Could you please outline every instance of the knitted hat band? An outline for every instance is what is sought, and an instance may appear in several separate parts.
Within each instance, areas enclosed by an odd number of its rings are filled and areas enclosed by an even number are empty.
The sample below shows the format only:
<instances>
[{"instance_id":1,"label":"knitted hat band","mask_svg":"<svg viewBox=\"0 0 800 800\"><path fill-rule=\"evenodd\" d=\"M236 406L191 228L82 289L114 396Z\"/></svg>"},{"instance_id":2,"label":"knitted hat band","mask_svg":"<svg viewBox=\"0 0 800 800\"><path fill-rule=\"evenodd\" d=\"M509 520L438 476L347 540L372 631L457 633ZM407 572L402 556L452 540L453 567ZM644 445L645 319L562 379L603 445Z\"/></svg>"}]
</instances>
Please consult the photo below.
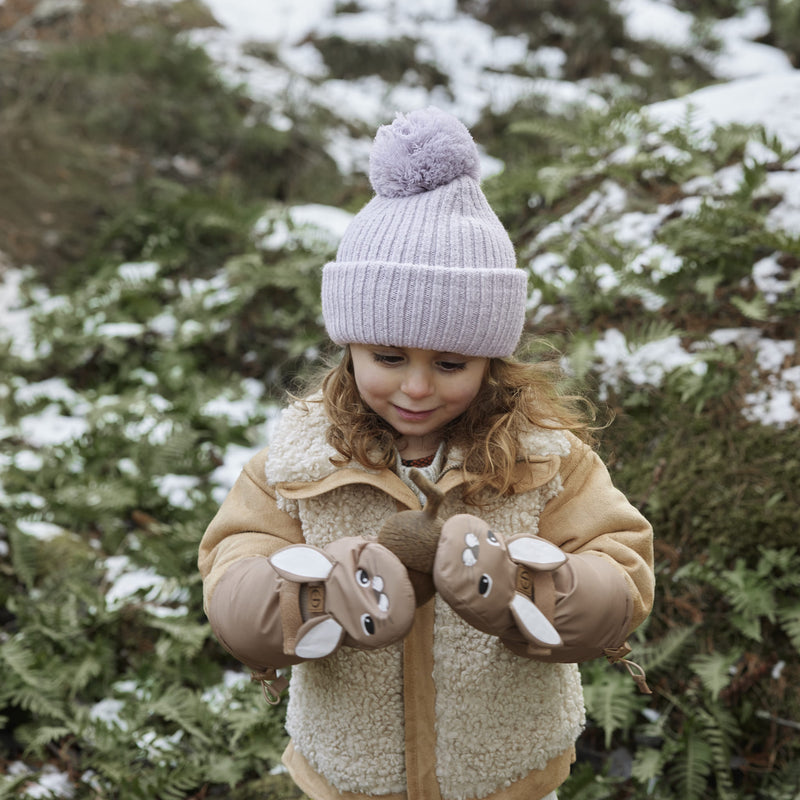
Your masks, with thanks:
<instances>
[{"instance_id":1,"label":"knitted hat band","mask_svg":"<svg viewBox=\"0 0 800 800\"><path fill-rule=\"evenodd\" d=\"M415 264L360 262L330 262L323 270L323 314L330 339L338 344L357 343L426 349L472 356L508 356L514 351L524 322L528 278L522 270L489 268L453 269Z\"/></svg>"}]
</instances>

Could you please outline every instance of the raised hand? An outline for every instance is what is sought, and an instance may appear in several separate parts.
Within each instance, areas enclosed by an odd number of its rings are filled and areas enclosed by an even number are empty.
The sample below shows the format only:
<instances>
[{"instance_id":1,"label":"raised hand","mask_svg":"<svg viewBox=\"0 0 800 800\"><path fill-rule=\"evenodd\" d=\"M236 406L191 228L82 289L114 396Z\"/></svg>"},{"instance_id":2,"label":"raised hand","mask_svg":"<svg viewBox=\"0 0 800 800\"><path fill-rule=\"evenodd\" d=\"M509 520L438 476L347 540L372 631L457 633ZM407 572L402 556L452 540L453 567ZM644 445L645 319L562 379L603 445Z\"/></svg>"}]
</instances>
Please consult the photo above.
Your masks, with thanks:
<instances>
[{"instance_id":1,"label":"raised hand","mask_svg":"<svg viewBox=\"0 0 800 800\"><path fill-rule=\"evenodd\" d=\"M552 602L547 602L544 609L536 603L537 574L553 572L566 562L566 556L559 548L542 538L530 535L519 535L506 539L490 529L486 522L472 515L461 514L452 517L444 524L434 562L433 577L436 589L454 610L475 628L494 635L505 636L518 632L535 645L545 648L557 647L563 643L553 623Z\"/></svg>"},{"instance_id":2,"label":"raised hand","mask_svg":"<svg viewBox=\"0 0 800 800\"><path fill-rule=\"evenodd\" d=\"M276 552L268 560L280 579L277 585L280 613L275 615L275 624L281 627L284 654L302 659L320 658L330 654L343 644L364 649L377 649L403 638L412 625L415 605L413 589L405 568L398 558L382 545L355 537L344 537L322 549L306 545L291 545Z\"/></svg>"}]
</instances>

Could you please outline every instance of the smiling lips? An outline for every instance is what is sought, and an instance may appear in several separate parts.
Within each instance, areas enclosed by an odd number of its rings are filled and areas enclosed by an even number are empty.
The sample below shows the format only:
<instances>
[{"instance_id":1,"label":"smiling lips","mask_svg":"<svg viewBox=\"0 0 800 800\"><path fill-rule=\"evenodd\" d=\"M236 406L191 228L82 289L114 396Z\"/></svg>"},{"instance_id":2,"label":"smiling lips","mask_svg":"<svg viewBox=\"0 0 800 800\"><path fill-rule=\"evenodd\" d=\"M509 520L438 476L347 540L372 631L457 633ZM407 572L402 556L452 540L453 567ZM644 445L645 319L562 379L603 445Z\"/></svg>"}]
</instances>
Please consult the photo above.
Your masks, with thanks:
<instances>
[{"instance_id":1,"label":"smiling lips","mask_svg":"<svg viewBox=\"0 0 800 800\"><path fill-rule=\"evenodd\" d=\"M434 413L435 409L420 411L412 411L396 405L394 405L394 408L397 413L403 420L412 422L415 421L423 421L429 418Z\"/></svg>"}]
</instances>

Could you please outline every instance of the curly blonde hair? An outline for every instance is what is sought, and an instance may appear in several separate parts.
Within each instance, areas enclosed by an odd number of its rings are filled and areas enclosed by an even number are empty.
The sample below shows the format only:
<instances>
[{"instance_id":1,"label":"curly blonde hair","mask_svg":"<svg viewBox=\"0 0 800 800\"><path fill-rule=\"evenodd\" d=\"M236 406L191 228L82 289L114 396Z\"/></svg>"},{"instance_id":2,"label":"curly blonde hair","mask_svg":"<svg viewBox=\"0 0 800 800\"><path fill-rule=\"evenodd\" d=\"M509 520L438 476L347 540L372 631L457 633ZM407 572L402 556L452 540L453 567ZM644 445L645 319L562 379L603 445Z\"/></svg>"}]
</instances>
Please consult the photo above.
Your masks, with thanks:
<instances>
[{"instance_id":1,"label":"curly blonde hair","mask_svg":"<svg viewBox=\"0 0 800 800\"><path fill-rule=\"evenodd\" d=\"M521 447L522 435L533 427L571 431L588 443L593 443L595 409L587 399L578 395L562 394L558 388L563 374L557 365L550 361L530 363L513 358L490 358L481 389L468 409L444 428L442 434L446 444L460 448L464 456L463 469L468 477L463 498L469 505L484 506L492 499L513 495L513 467L526 456ZM355 461L368 468L376 469L394 466L395 445L400 435L364 403L357 389L350 349L345 346L341 359L324 373L313 392L322 395L321 400L308 394L304 400L322 402L330 422L326 439L339 455L330 459L337 467Z\"/></svg>"}]
</instances>

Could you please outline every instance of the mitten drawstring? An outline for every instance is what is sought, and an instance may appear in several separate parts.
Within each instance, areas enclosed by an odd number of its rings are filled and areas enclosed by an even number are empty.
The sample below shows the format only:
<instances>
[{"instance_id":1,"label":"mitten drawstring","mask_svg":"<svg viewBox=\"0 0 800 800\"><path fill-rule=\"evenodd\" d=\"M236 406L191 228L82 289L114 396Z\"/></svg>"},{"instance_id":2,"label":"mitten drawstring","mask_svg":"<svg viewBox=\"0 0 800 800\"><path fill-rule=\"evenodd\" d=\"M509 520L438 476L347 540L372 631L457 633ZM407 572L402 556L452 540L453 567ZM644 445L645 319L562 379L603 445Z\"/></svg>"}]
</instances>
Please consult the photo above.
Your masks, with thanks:
<instances>
[{"instance_id":1,"label":"mitten drawstring","mask_svg":"<svg viewBox=\"0 0 800 800\"><path fill-rule=\"evenodd\" d=\"M265 700L269 705L274 706L278 705L281 700L281 694L289 685L289 681L287 677L273 668L268 668L263 671L253 671L251 674L251 682L260 682Z\"/></svg>"},{"instance_id":2,"label":"mitten drawstring","mask_svg":"<svg viewBox=\"0 0 800 800\"><path fill-rule=\"evenodd\" d=\"M642 694L653 694L646 681L646 674L644 669L638 664L625 657L633 651L626 641L621 647L613 648L606 648L603 653L611 665L619 663L624 666L631 676Z\"/></svg>"}]
</instances>

